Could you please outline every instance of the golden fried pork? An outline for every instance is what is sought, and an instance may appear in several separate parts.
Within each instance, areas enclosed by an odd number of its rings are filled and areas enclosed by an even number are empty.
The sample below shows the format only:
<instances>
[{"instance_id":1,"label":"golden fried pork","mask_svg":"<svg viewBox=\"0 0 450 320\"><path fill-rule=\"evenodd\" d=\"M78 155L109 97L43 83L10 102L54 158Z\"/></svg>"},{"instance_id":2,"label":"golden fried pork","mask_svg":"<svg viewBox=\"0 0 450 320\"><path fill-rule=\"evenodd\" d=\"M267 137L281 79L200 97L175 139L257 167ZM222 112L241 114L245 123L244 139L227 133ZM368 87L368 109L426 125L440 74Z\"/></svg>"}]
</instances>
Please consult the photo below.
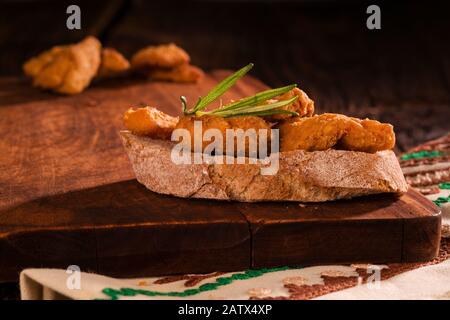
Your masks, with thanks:
<instances>
[{"instance_id":1,"label":"golden fried pork","mask_svg":"<svg viewBox=\"0 0 450 320\"><path fill-rule=\"evenodd\" d=\"M291 90L280 96L270 100L266 103L272 103L278 101L288 100L296 96L299 98L291 104L280 108L280 109L297 112L300 117L309 117L313 115L314 111L314 101L309 98L305 92L298 88L295 88ZM274 122L292 117L291 115L287 114L276 114L274 115L263 117L268 121Z\"/></svg>"},{"instance_id":2,"label":"golden fried pork","mask_svg":"<svg viewBox=\"0 0 450 320\"><path fill-rule=\"evenodd\" d=\"M260 117L252 116L242 116L240 117L233 117L227 119L232 129L241 129L244 131L251 129L255 129L256 136L249 136L244 140L245 146L245 156L249 156L249 149L251 144L256 145L259 147L260 139L263 139L262 142L267 144L267 152L270 153L270 144L271 134L270 130L271 128L270 124ZM237 154L238 149L241 144L239 143L237 137L234 142L234 146L235 154ZM265 130L266 134L261 136L260 129ZM253 157L257 157L254 154ZM243 155L242 153L239 155Z\"/></svg>"},{"instance_id":3,"label":"golden fried pork","mask_svg":"<svg viewBox=\"0 0 450 320\"><path fill-rule=\"evenodd\" d=\"M263 105L291 99L296 96L298 97L296 101L288 105L278 108L279 109L297 112L300 115L297 117L311 117L314 113L314 101L308 97L305 92L298 88L295 88L279 96L272 99L266 100L260 104ZM289 114L273 114L275 115L266 116L262 117L267 121L272 122L277 122L282 120L286 120L292 118L293 116ZM242 99L235 100L233 99L226 104L230 104L242 100Z\"/></svg>"},{"instance_id":4,"label":"golden fried pork","mask_svg":"<svg viewBox=\"0 0 450 320\"><path fill-rule=\"evenodd\" d=\"M200 79L204 77L204 72L199 68L195 66L188 64L183 64L171 69L163 68L157 68L149 69L145 74L152 79L157 80L168 81L182 83L197 83Z\"/></svg>"},{"instance_id":5,"label":"golden fried pork","mask_svg":"<svg viewBox=\"0 0 450 320\"><path fill-rule=\"evenodd\" d=\"M368 119L362 120L345 116L340 114L327 113L307 118L296 118L279 125L280 133L280 151L290 151L300 149L310 151L317 151L335 148L353 151L374 152L393 148L395 143L395 136L392 125Z\"/></svg>"},{"instance_id":6,"label":"golden fried pork","mask_svg":"<svg viewBox=\"0 0 450 320\"><path fill-rule=\"evenodd\" d=\"M140 50L132 56L131 63L132 67L137 69L145 67L149 67L151 68L155 67L160 68L173 68L180 65L189 63L190 58L187 52L181 48L172 43L168 44L155 46L149 46Z\"/></svg>"},{"instance_id":7,"label":"golden fried pork","mask_svg":"<svg viewBox=\"0 0 450 320\"><path fill-rule=\"evenodd\" d=\"M290 151L300 149L310 151L326 150L331 148L336 145L341 138L346 133L348 124L345 116L336 114L323 114L323 115L304 118L296 118L290 121L283 123L279 126L280 134L280 151Z\"/></svg>"},{"instance_id":8,"label":"golden fried pork","mask_svg":"<svg viewBox=\"0 0 450 320\"><path fill-rule=\"evenodd\" d=\"M187 129L190 133L191 137L191 146L194 146L194 139L200 139L197 141L202 141L202 152L212 141L203 141L202 137L200 134L204 134L208 129L215 129L219 130L223 138L223 151L226 152L227 138L227 129L232 129L234 130L241 129L245 132L249 129L254 129L257 136L247 136L242 138L245 146L245 150L237 150L241 144L240 141L238 145L238 138L233 134L234 154L237 155L240 151L239 155L249 155L249 147L252 143L257 146L260 137L259 132L260 129L265 129L268 144L268 148L270 148L270 124L260 117L250 116L246 116L231 118L224 118L213 116L208 116L194 117L188 116L190 117L182 117L175 128ZM194 121L201 121L202 125L202 132L198 131L194 132Z\"/></svg>"},{"instance_id":9,"label":"golden fried pork","mask_svg":"<svg viewBox=\"0 0 450 320\"><path fill-rule=\"evenodd\" d=\"M25 74L33 79L33 85L42 88L65 94L75 94L83 91L90 83L93 78L96 74L100 65L101 55L101 44L96 38L88 36L79 43L65 46L58 46L42 53L36 57L32 58L25 63L23 67Z\"/></svg>"},{"instance_id":10,"label":"golden fried pork","mask_svg":"<svg viewBox=\"0 0 450 320\"><path fill-rule=\"evenodd\" d=\"M196 116L185 116L180 118L180 119L176 126L176 129L185 129L189 131L191 138L191 149L195 148L194 147L194 141L202 141L202 150L212 142L210 141L203 141L203 133L209 129L218 129L224 138L226 135L226 130L231 128L230 124L222 117L210 116L194 117ZM201 121L202 126L202 130L194 130L195 125L195 121ZM223 145L225 151L225 142Z\"/></svg>"},{"instance_id":11,"label":"golden fried pork","mask_svg":"<svg viewBox=\"0 0 450 320\"><path fill-rule=\"evenodd\" d=\"M392 125L379 122L375 120L351 118L351 123L347 132L339 142L338 148L346 150L352 150L373 153L377 151L392 149L395 144L395 136Z\"/></svg>"},{"instance_id":12,"label":"golden fried pork","mask_svg":"<svg viewBox=\"0 0 450 320\"><path fill-rule=\"evenodd\" d=\"M117 75L122 73L126 71L130 68L130 63L121 53L116 50L112 48L104 48L101 53L101 64L98 73L98 77L109 77Z\"/></svg>"},{"instance_id":13,"label":"golden fried pork","mask_svg":"<svg viewBox=\"0 0 450 320\"><path fill-rule=\"evenodd\" d=\"M139 135L144 135L159 139L170 139L171 134L175 127L178 121L178 117L173 117L153 107L145 107L143 108L133 109L131 108L125 113L123 118L125 127L133 133Z\"/></svg>"},{"instance_id":14,"label":"golden fried pork","mask_svg":"<svg viewBox=\"0 0 450 320\"><path fill-rule=\"evenodd\" d=\"M65 51L63 46L56 46L48 50L43 52L37 56L30 59L24 63L23 68L25 74L30 77L37 77L41 71L53 61L57 55L58 55Z\"/></svg>"},{"instance_id":15,"label":"golden fried pork","mask_svg":"<svg viewBox=\"0 0 450 320\"><path fill-rule=\"evenodd\" d=\"M150 46L140 50L132 56L131 65L136 72L155 80L159 80L182 83L194 83L199 81L204 75L203 71L197 67L189 64L190 58L186 51L172 43L168 44L155 46Z\"/></svg>"},{"instance_id":16,"label":"golden fried pork","mask_svg":"<svg viewBox=\"0 0 450 320\"><path fill-rule=\"evenodd\" d=\"M372 153L393 148L395 143L395 136L392 125L378 122L374 120L353 118L338 114L327 113L310 117L296 117L280 123L277 127L280 131L280 151L291 151L295 150L318 151L327 150L331 148ZM213 141L214 135L209 141L203 137L207 129L215 129L219 131L223 139L223 150L226 151L227 141L227 129L234 129L233 142L236 156L238 146L245 142L245 155L249 155L250 145L259 145L259 139L264 137L268 144L266 150L270 150L270 123L261 117L251 116L244 116L225 118L211 115L195 116L172 117L154 108L146 107L137 109L129 109L124 116L124 121L126 128L135 134L148 136L159 139L170 139L173 129L186 129L190 133L191 141L186 141L193 149L195 141L202 141L202 151ZM243 141L238 142L236 129L242 129L244 134L250 129L254 129L257 136L246 135L242 137ZM195 121L201 122L201 128L195 126ZM266 129L264 136L260 129Z\"/></svg>"}]
</instances>

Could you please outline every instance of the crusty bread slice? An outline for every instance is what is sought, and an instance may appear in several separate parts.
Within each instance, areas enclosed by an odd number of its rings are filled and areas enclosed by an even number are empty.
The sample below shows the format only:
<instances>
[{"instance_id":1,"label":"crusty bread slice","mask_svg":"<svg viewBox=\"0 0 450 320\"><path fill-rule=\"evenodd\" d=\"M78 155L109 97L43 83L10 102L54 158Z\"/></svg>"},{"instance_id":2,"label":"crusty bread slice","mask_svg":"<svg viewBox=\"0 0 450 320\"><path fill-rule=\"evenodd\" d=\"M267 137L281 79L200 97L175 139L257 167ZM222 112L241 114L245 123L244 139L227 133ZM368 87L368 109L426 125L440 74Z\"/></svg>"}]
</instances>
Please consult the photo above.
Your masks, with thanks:
<instances>
[{"instance_id":1,"label":"crusty bread slice","mask_svg":"<svg viewBox=\"0 0 450 320\"><path fill-rule=\"evenodd\" d=\"M383 151L372 154L368 153L337 150L332 149L324 151L308 152L300 150L280 153L278 172L274 175L261 175L260 169L263 164L177 164L173 163L170 154L175 142L164 140L157 140L132 134L128 131L120 131L121 136L138 181L154 192L188 198L202 198L224 200L234 200L246 202L267 201L286 201L319 202L387 192L394 193L407 192L407 185L395 154L391 151Z\"/></svg>"}]
</instances>

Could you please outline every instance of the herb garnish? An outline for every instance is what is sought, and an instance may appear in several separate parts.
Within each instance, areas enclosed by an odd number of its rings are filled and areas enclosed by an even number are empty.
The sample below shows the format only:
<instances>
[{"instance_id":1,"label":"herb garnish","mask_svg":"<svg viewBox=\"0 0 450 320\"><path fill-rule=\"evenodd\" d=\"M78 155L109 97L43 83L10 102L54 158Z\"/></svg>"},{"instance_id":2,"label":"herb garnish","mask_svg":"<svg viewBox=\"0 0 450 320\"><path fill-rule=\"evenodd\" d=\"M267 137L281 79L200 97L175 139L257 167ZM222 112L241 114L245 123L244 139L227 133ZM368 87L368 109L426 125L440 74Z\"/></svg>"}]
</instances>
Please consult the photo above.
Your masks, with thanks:
<instances>
[{"instance_id":1,"label":"herb garnish","mask_svg":"<svg viewBox=\"0 0 450 320\"><path fill-rule=\"evenodd\" d=\"M295 102L298 97L296 96L288 100L277 101L272 103L264 103L268 100L285 93L291 90L297 86L296 84L260 92L254 95L237 101L210 111L202 111L209 105L221 96L228 90L254 66L250 63L225 79L221 82L204 97L200 97L194 107L188 110L186 97L182 96L180 98L182 105L182 110L185 115L194 115L198 116L207 115L212 115L225 118L229 117L246 116L265 116L277 114L288 114L298 116L297 112L280 109L282 107Z\"/></svg>"}]
</instances>

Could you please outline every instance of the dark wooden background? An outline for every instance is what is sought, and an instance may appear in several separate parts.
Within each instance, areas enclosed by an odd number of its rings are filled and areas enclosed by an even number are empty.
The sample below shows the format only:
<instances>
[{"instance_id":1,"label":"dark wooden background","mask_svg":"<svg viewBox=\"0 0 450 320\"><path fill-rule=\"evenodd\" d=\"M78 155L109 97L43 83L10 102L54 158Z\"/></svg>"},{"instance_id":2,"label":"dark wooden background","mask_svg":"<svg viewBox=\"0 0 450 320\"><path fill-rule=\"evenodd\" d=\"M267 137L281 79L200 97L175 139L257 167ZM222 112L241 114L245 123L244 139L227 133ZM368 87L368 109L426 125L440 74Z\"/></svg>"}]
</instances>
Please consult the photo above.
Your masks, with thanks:
<instances>
[{"instance_id":1,"label":"dark wooden background","mask_svg":"<svg viewBox=\"0 0 450 320\"><path fill-rule=\"evenodd\" d=\"M251 62L256 63L252 74L271 86L296 82L315 100L318 112L339 112L361 117L368 116L394 124L398 140L397 151L403 151L424 141L435 138L450 130L450 7L436 1L396 1L392 3L379 3L382 11L382 30L370 30L366 28L366 10L368 3L344 1L293 1L281 2L259 1L136 1L114 0L110 1L0 1L0 78L21 76L21 64L28 58L56 44L74 42L89 34L98 36L104 45L115 47L129 57L141 47L152 44L174 42L185 48L191 55L193 62L207 70L222 68L234 69ZM66 6L73 3L79 4L82 12L82 31L70 31L65 28ZM17 286L13 284L0 285L0 299L18 298Z\"/></svg>"}]
</instances>

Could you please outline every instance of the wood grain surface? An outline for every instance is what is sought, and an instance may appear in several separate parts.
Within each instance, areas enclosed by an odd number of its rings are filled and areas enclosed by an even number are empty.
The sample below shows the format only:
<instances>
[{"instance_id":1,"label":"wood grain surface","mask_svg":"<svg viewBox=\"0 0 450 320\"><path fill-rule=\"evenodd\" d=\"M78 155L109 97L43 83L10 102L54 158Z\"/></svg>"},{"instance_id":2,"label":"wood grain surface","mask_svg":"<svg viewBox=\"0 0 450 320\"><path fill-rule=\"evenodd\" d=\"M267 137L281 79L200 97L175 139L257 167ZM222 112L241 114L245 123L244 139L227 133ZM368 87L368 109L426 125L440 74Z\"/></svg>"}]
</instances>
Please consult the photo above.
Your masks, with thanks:
<instances>
[{"instance_id":1,"label":"wood grain surface","mask_svg":"<svg viewBox=\"0 0 450 320\"><path fill-rule=\"evenodd\" d=\"M253 267L263 267L294 264L344 264L360 262L409 262L430 260L436 256L440 240L440 228L441 224L439 208L416 191L410 189L407 194L400 197L392 194L384 194L317 204L306 204L286 203L282 206L276 203L268 204L241 204L240 208L252 227L252 259Z\"/></svg>"},{"instance_id":2,"label":"wood grain surface","mask_svg":"<svg viewBox=\"0 0 450 320\"><path fill-rule=\"evenodd\" d=\"M181 112L180 95L184 95L193 103L200 95L204 95L215 84L230 73L225 71L218 71L210 74L201 83L194 85L148 82L135 80L119 80L100 84L91 88L81 95L65 97L39 91L30 87L28 83L15 79L2 80L8 85L2 86L0 81L0 122L0 181L0 209L16 205L23 202L45 196L87 188L135 178L117 132L123 128L122 115L130 106L154 106L172 115L177 115ZM245 96L267 87L250 76L241 81L224 96L224 100Z\"/></svg>"},{"instance_id":3,"label":"wood grain surface","mask_svg":"<svg viewBox=\"0 0 450 320\"><path fill-rule=\"evenodd\" d=\"M134 180L130 180L39 199L18 206L0 213L0 281L16 280L19 272L26 267L53 267L66 268L71 264L77 265L83 270L120 277L132 277L155 274L160 275L179 273L194 273L244 269L250 266L250 239L248 223L231 203L214 204L210 202L181 199L156 194L151 192Z\"/></svg>"},{"instance_id":4,"label":"wood grain surface","mask_svg":"<svg viewBox=\"0 0 450 320\"><path fill-rule=\"evenodd\" d=\"M436 206L418 193L411 190L401 197L386 195L363 197L352 200L309 204L287 203L264 203L256 204L177 198L153 193L134 180L130 180L33 200L0 213L0 281L15 281L21 269L31 267L66 268L70 265L78 265L82 270L118 277L131 277L238 270L277 266L340 263L384 263L425 261L436 257L440 239L440 212Z\"/></svg>"}]
</instances>

